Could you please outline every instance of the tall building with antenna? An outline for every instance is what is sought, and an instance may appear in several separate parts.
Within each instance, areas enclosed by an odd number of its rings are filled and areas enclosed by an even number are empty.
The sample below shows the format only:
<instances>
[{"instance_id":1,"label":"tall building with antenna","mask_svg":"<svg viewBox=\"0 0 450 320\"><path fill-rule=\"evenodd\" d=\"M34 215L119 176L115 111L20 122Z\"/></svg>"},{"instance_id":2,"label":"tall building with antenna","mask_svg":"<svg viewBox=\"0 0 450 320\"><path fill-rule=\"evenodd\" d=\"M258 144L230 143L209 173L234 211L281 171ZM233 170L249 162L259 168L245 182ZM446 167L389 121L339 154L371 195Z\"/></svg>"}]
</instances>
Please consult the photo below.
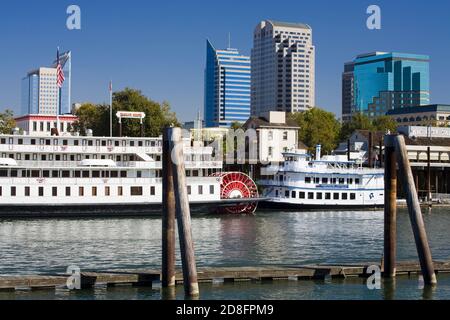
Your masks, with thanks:
<instances>
[{"instance_id":1,"label":"tall building with antenna","mask_svg":"<svg viewBox=\"0 0 450 320\"><path fill-rule=\"evenodd\" d=\"M207 39L206 65L205 74L204 113L205 123L206 127L230 127L233 122L245 123L250 116L251 64L250 57L241 55L237 49L231 48L229 35L229 47L225 50L219 50L215 49L211 42Z\"/></svg>"}]
</instances>

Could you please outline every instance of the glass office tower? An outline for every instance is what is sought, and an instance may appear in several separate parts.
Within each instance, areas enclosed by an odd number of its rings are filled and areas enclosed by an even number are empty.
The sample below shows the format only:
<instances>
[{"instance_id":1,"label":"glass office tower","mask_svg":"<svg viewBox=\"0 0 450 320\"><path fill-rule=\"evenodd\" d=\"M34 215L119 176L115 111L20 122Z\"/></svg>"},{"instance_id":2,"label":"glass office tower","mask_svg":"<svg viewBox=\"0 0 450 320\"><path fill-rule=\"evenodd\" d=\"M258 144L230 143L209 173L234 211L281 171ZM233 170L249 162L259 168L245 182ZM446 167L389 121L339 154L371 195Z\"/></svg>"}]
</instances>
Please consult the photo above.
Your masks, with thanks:
<instances>
[{"instance_id":1,"label":"glass office tower","mask_svg":"<svg viewBox=\"0 0 450 320\"><path fill-rule=\"evenodd\" d=\"M353 76L354 80L353 97L354 104L352 113L357 112L365 114L371 118L378 117L386 114L389 110L398 109L415 106L426 105L430 103L429 62L429 56L399 53L389 53L378 52L359 56L354 61L354 67Z\"/></svg>"},{"instance_id":2,"label":"glass office tower","mask_svg":"<svg viewBox=\"0 0 450 320\"><path fill-rule=\"evenodd\" d=\"M241 55L237 49L216 50L208 39L207 48L205 78L205 91L204 114L206 127L228 127L235 122L243 123L247 121L250 116L251 65L250 65L250 57Z\"/></svg>"}]
</instances>

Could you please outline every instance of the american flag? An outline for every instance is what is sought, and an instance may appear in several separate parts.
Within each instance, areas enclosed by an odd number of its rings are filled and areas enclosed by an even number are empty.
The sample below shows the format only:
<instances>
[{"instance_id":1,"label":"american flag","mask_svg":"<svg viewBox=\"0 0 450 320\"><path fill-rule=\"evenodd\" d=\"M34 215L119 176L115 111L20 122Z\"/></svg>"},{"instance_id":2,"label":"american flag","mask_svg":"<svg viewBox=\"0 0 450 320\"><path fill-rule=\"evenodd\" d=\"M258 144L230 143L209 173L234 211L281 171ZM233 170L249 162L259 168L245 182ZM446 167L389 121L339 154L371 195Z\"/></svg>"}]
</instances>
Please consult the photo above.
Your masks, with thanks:
<instances>
[{"instance_id":1,"label":"american flag","mask_svg":"<svg viewBox=\"0 0 450 320\"><path fill-rule=\"evenodd\" d=\"M61 89L65 80L65 76L61 65L59 53L59 49L58 48L57 55L57 86Z\"/></svg>"}]
</instances>

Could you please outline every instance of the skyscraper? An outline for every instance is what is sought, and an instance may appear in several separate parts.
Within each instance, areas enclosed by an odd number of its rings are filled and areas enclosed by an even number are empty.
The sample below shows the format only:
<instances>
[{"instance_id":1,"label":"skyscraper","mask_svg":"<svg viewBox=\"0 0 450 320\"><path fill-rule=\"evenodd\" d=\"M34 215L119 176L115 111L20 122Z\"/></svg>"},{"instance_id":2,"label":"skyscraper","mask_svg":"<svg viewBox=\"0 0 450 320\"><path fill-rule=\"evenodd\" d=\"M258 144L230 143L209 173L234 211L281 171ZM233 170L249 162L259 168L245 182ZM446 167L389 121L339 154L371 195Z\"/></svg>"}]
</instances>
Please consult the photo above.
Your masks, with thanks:
<instances>
[{"instance_id":1,"label":"skyscraper","mask_svg":"<svg viewBox=\"0 0 450 320\"><path fill-rule=\"evenodd\" d=\"M352 113L359 112L364 114L371 118L379 117L386 114L390 110L416 106L426 105L430 104L429 65L430 58L428 56L402 53L395 53L376 52L358 56L354 61L354 69L353 74L354 80ZM348 90L344 94L346 97L350 94Z\"/></svg>"},{"instance_id":2,"label":"skyscraper","mask_svg":"<svg viewBox=\"0 0 450 320\"><path fill-rule=\"evenodd\" d=\"M61 89L61 109L59 112L59 89L57 85L57 76L56 61L49 67L42 67L29 72L26 77L22 79L22 94L21 111L22 115L33 114L41 114L56 115L57 113L64 114L69 114L71 110L71 52L69 51L60 56L61 63L65 76L65 80Z\"/></svg>"},{"instance_id":3,"label":"skyscraper","mask_svg":"<svg viewBox=\"0 0 450 320\"><path fill-rule=\"evenodd\" d=\"M302 112L315 106L315 48L312 41L312 28L306 24L277 22L267 20L259 23L254 32L254 42L252 52L252 115L257 116L269 111Z\"/></svg>"},{"instance_id":4,"label":"skyscraper","mask_svg":"<svg viewBox=\"0 0 450 320\"><path fill-rule=\"evenodd\" d=\"M351 119L352 109L354 102L354 62L350 62L345 64L344 69L342 76L342 119L345 123Z\"/></svg>"},{"instance_id":5,"label":"skyscraper","mask_svg":"<svg viewBox=\"0 0 450 320\"><path fill-rule=\"evenodd\" d=\"M207 40L207 47L205 77L205 91L204 114L206 127L228 127L234 122L244 123L250 116L250 96L251 72L250 57L241 55L237 49L216 50L209 40Z\"/></svg>"}]
</instances>

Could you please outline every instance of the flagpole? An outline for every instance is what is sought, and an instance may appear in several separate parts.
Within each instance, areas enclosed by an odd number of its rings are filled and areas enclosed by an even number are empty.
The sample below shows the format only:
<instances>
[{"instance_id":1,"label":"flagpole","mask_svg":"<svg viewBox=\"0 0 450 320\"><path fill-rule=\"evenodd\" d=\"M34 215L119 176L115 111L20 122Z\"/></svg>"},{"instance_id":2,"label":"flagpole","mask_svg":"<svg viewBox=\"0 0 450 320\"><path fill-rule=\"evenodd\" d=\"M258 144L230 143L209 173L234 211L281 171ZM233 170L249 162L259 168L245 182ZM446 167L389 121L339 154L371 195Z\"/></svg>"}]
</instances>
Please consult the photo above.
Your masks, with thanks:
<instances>
[{"instance_id":1,"label":"flagpole","mask_svg":"<svg viewBox=\"0 0 450 320\"><path fill-rule=\"evenodd\" d=\"M113 91L112 85L112 81L110 81L110 137L113 137L113 96L112 89Z\"/></svg>"},{"instance_id":2,"label":"flagpole","mask_svg":"<svg viewBox=\"0 0 450 320\"><path fill-rule=\"evenodd\" d=\"M59 88L59 93L58 106L56 111L57 115L56 120L57 120L56 125L56 134L59 135L60 125L60 118L59 116L61 108L62 101L62 97L61 96L62 90L60 86L58 86ZM59 46L57 49L57 64L58 66L60 62L59 57ZM59 74L57 74L57 82L58 80Z\"/></svg>"}]
</instances>

